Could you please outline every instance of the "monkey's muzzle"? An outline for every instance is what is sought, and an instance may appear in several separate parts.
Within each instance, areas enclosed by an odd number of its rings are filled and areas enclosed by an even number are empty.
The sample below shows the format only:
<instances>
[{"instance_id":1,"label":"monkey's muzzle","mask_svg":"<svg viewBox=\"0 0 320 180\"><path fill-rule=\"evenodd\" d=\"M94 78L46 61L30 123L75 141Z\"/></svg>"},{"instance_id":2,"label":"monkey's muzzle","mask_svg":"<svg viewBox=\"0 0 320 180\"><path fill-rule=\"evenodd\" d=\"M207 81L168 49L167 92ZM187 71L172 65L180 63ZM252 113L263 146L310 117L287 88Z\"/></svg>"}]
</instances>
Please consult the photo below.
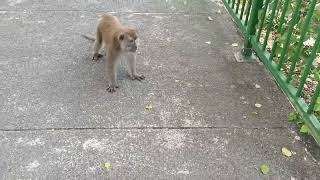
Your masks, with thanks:
<instances>
[{"instance_id":1,"label":"monkey's muzzle","mask_svg":"<svg viewBox=\"0 0 320 180\"><path fill-rule=\"evenodd\" d=\"M133 46L131 49L131 52L136 52L137 50L137 46Z\"/></svg>"}]
</instances>

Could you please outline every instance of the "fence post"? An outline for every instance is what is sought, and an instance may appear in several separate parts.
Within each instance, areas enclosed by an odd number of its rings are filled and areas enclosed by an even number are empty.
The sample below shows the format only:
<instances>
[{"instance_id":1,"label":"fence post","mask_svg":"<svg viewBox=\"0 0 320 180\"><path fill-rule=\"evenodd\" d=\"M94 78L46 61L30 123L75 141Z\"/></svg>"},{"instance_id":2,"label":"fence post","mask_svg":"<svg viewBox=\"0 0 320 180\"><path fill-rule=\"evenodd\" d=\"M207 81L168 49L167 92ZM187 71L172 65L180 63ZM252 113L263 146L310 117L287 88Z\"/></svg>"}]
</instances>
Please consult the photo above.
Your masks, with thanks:
<instances>
[{"instance_id":1,"label":"fence post","mask_svg":"<svg viewBox=\"0 0 320 180\"><path fill-rule=\"evenodd\" d=\"M244 36L245 37L244 44L244 48L242 54L245 61L251 61L252 59L252 45L251 40L252 36L254 36L256 32L256 27L258 23L259 20L258 17L259 12L262 8L263 4L263 0L253 0L253 2L252 7L250 12L248 12L248 15L250 15L249 20L247 27L247 31Z\"/></svg>"}]
</instances>

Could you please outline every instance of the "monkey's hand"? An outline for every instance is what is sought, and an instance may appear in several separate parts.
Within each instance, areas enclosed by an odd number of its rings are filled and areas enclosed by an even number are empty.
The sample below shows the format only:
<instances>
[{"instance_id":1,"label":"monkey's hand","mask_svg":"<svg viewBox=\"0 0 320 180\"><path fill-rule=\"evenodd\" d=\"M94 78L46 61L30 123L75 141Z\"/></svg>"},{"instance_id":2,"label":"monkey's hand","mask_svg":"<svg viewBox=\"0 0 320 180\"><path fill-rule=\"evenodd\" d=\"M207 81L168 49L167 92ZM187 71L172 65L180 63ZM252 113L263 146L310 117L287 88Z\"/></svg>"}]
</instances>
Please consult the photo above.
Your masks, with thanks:
<instances>
[{"instance_id":1,"label":"monkey's hand","mask_svg":"<svg viewBox=\"0 0 320 180\"><path fill-rule=\"evenodd\" d=\"M93 56L92 60L97 60L102 57L103 57L103 55L98 53L95 53Z\"/></svg>"},{"instance_id":2,"label":"monkey's hand","mask_svg":"<svg viewBox=\"0 0 320 180\"><path fill-rule=\"evenodd\" d=\"M141 81L145 79L145 76L141 75L133 75L129 76L131 80L136 80Z\"/></svg>"}]
</instances>

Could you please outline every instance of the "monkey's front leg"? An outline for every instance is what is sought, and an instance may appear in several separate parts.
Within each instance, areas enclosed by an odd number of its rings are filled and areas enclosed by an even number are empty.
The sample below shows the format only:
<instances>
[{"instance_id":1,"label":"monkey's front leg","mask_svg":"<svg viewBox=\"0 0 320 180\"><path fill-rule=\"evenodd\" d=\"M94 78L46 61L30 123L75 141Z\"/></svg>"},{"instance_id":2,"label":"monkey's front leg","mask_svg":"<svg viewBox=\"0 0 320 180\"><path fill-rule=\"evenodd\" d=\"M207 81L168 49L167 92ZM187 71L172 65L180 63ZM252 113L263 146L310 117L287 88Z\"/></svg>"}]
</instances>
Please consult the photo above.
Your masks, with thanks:
<instances>
[{"instance_id":1,"label":"monkey's front leg","mask_svg":"<svg viewBox=\"0 0 320 180\"><path fill-rule=\"evenodd\" d=\"M108 55L108 59L106 61L106 69L107 77L109 81L109 85L107 89L107 91L111 93L117 91L114 89L118 88L117 81L117 64L118 58L114 56L110 55Z\"/></svg>"},{"instance_id":2,"label":"monkey's front leg","mask_svg":"<svg viewBox=\"0 0 320 180\"><path fill-rule=\"evenodd\" d=\"M131 52L129 52L128 54L127 52L128 67L129 65L128 70L128 72L130 79L134 80L138 80L140 81L145 79L145 76L137 74L136 71L136 54Z\"/></svg>"}]
</instances>

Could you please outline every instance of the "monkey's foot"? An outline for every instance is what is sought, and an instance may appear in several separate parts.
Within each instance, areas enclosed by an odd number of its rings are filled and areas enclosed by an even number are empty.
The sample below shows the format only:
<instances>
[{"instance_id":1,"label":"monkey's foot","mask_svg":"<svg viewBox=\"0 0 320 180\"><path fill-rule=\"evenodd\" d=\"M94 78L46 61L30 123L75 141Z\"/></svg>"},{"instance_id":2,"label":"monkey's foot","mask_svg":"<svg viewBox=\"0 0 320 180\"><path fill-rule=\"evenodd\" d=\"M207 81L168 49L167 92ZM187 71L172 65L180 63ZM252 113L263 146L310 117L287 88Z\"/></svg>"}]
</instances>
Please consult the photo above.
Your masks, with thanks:
<instances>
[{"instance_id":1,"label":"monkey's foot","mask_svg":"<svg viewBox=\"0 0 320 180\"><path fill-rule=\"evenodd\" d=\"M132 76L129 76L131 80L136 80L141 81L145 79L145 76L141 75L136 75Z\"/></svg>"},{"instance_id":2,"label":"monkey's foot","mask_svg":"<svg viewBox=\"0 0 320 180\"><path fill-rule=\"evenodd\" d=\"M120 87L117 85L111 85L113 86L109 86L107 89L108 92L112 93L116 91L117 90L115 89Z\"/></svg>"},{"instance_id":3,"label":"monkey's foot","mask_svg":"<svg viewBox=\"0 0 320 180\"><path fill-rule=\"evenodd\" d=\"M117 87L113 87L109 86L107 89L108 92L111 93L115 92L116 91L115 88Z\"/></svg>"},{"instance_id":4,"label":"monkey's foot","mask_svg":"<svg viewBox=\"0 0 320 180\"><path fill-rule=\"evenodd\" d=\"M103 55L98 53L95 53L93 56L92 60L97 60L102 57L103 57Z\"/></svg>"}]
</instances>

